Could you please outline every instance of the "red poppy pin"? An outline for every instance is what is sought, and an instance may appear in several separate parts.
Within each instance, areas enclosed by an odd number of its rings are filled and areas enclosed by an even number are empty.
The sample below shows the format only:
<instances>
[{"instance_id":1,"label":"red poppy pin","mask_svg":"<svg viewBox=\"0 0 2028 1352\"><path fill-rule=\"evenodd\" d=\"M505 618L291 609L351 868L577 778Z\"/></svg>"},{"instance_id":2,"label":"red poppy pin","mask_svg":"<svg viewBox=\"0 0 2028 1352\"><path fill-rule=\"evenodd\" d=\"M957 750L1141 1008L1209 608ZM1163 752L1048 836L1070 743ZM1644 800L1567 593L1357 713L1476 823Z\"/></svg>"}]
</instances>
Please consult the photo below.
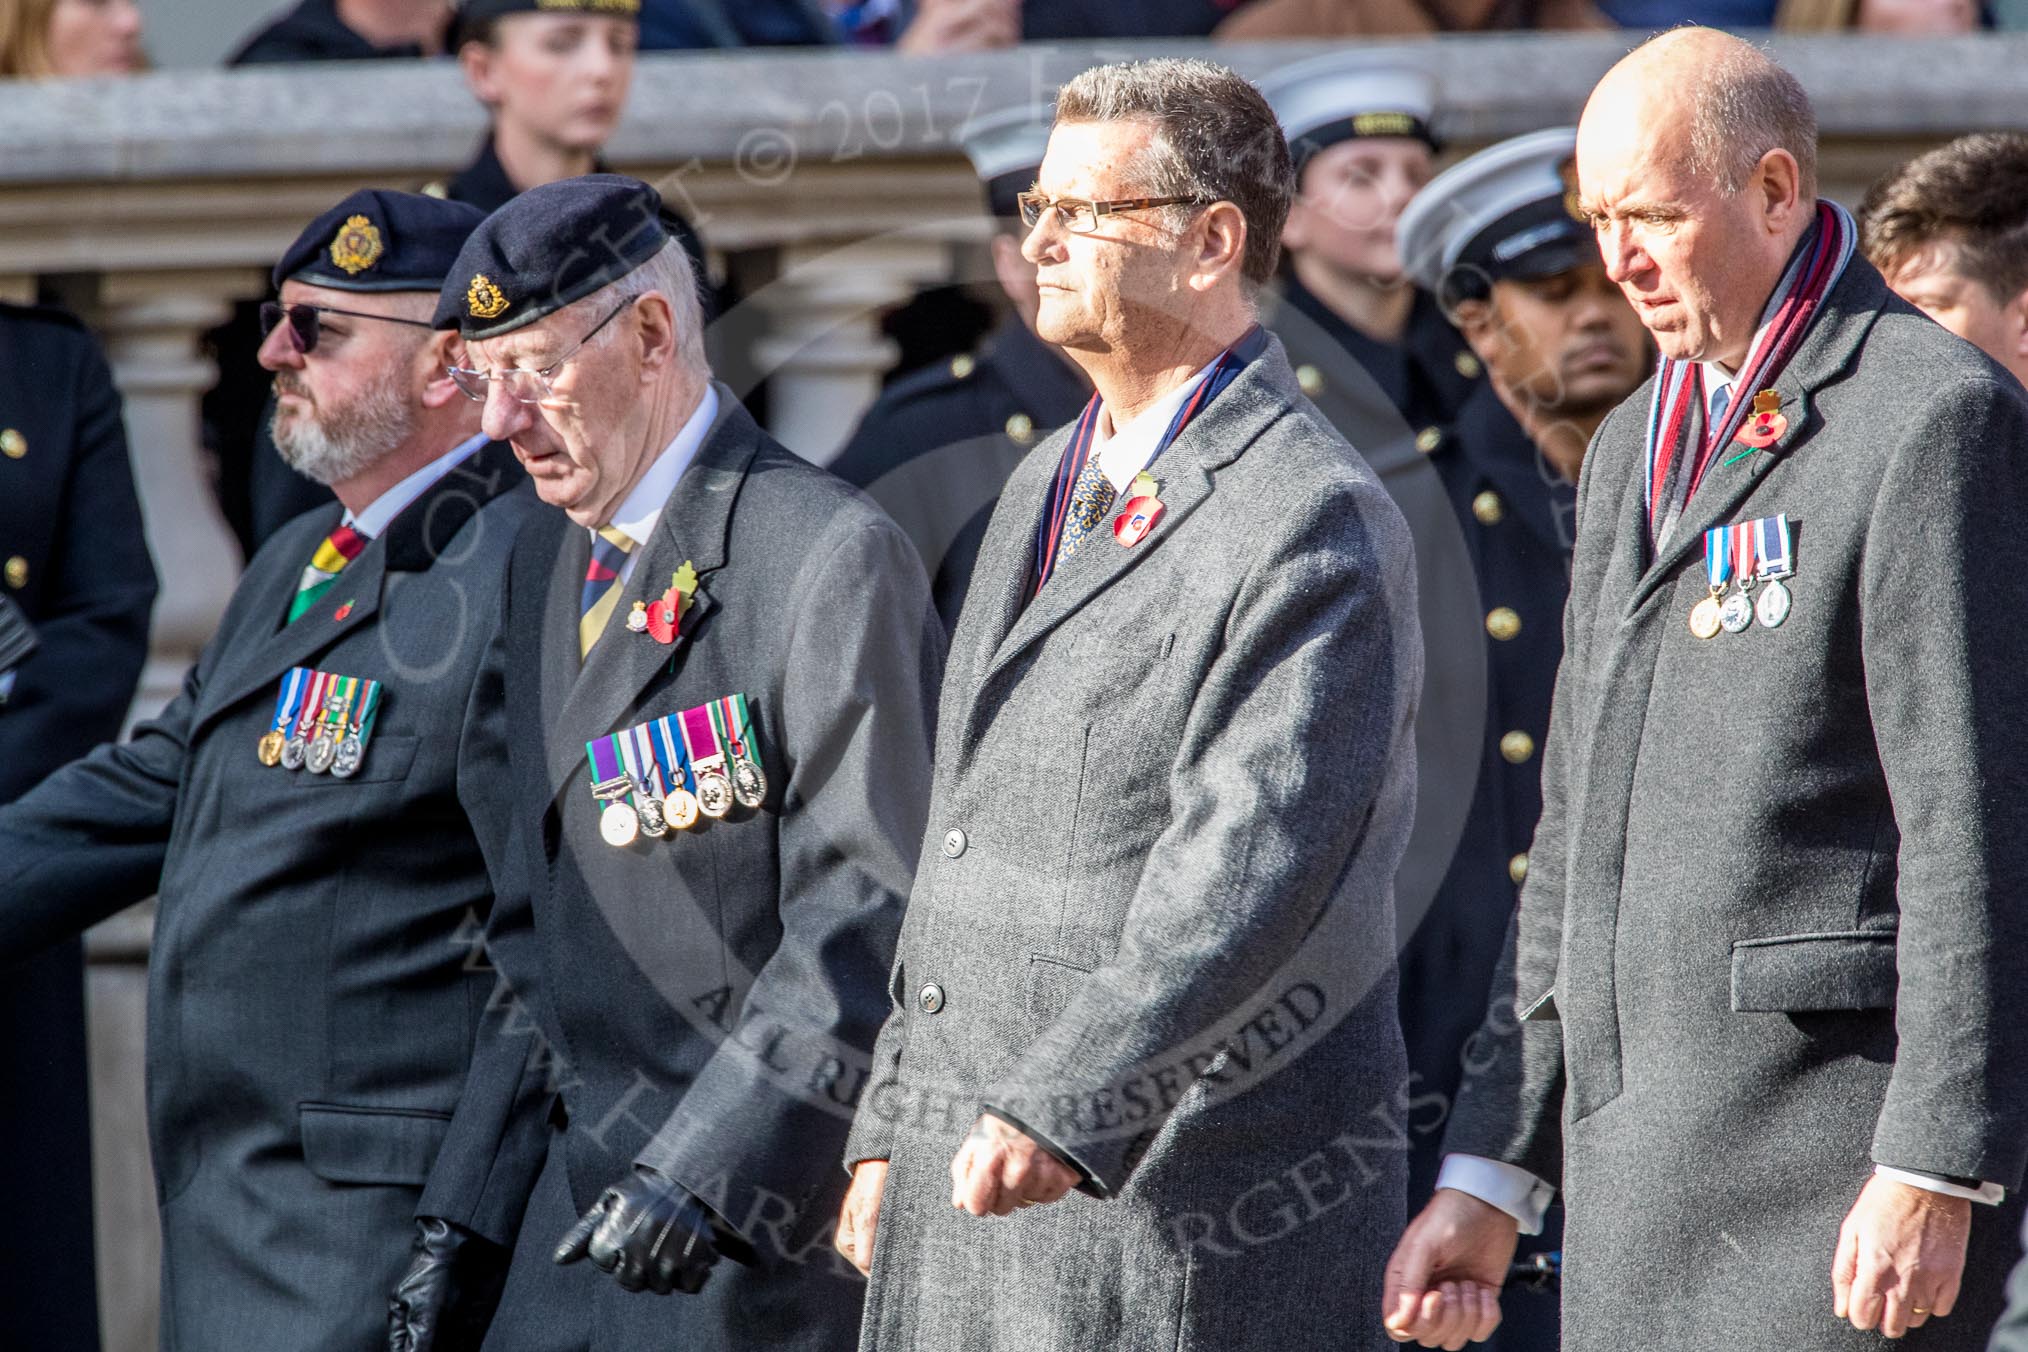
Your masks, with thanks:
<instances>
[{"instance_id":1,"label":"red poppy pin","mask_svg":"<svg viewBox=\"0 0 2028 1352\"><path fill-rule=\"evenodd\" d=\"M697 583L697 575L691 563L687 561L673 576L671 586L651 603L636 602L627 622L628 630L646 633L661 645L672 644L678 635L682 619L691 607Z\"/></svg>"},{"instance_id":2,"label":"red poppy pin","mask_svg":"<svg viewBox=\"0 0 2028 1352\"><path fill-rule=\"evenodd\" d=\"M1740 444L1755 449L1762 449L1773 445L1786 432L1788 425L1785 417L1780 411L1780 395L1772 389L1762 391L1755 395L1751 412L1734 438Z\"/></svg>"},{"instance_id":3,"label":"red poppy pin","mask_svg":"<svg viewBox=\"0 0 2028 1352\"><path fill-rule=\"evenodd\" d=\"M352 600L348 600L336 609L333 616L334 622L342 622L347 619L352 612L356 603Z\"/></svg>"},{"instance_id":4,"label":"red poppy pin","mask_svg":"<svg viewBox=\"0 0 2028 1352\"><path fill-rule=\"evenodd\" d=\"M1131 548L1146 538L1158 522L1164 510L1163 503L1151 496L1141 496L1130 499L1113 522L1114 537L1123 548Z\"/></svg>"}]
</instances>

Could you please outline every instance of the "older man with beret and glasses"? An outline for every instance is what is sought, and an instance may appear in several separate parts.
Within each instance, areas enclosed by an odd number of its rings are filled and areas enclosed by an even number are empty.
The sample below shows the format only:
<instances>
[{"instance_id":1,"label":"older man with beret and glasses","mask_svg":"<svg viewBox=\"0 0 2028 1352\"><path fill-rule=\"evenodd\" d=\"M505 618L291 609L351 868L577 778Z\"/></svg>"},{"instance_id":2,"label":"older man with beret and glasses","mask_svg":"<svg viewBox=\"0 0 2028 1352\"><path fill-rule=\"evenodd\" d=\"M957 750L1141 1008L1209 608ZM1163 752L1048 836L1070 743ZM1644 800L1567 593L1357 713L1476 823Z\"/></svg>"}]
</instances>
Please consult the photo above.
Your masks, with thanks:
<instances>
[{"instance_id":1,"label":"older man with beret and glasses","mask_svg":"<svg viewBox=\"0 0 2028 1352\"><path fill-rule=\"evenodd\" d=\"M925 818L933 695L944 642L922 567L908 538L859 493L774 443L707 367L696 278L651 189L632 179L595 174L530 189L472 235L444 289L436 322L462 331L470 357L452 376L482 407L485 430L510 443L553 512L519 542L506 585L503 772L512 789L512 851L495 861L501 907L488 941L513 997L482 1044L476 1085L446 1145L484 1192L525 1202L520 1241L488 1349L851 1348L861 1287L829 1254L824 1234L844 1187L835 1165L885 1006L888 965ZM500 1139L517 1140L532 1120L547 1146L540 1174L498 1167Z\"/></svg>"},{"instance_id":2,"label":"older man with beret and glasses","mask_svg":"<svg viewBox=\"0 0 2028 1352\"><path fill-rule=\"evenodd\" d=\"M838 1242L871 1275L862 1346L873 1350L1341 1348L1377 1329L1383 1254L1403 1208L1405 1160L1389 1126L1407 1077L1395 1006L1392 888L1415 798L1412 719L1422 666L1407 527L1370 468L1303 396L1279 343L1255 322L1255 293L1272 273L1294 182L1287 142L1260 92L1229 71L1203 62L1163 60L1089 70L1063 89L1037 187L1023 201L1041 294L1035 329L1084 369L1098 392L1074 425L1048 439L1011 476L988 529L957 631L941 711L930 839L909 905L874 1073L845 1156L855 1171Z\"/></svg>"},{"instance_id":3,"label":"older man with beret and glasses","mask_svg":"<svg viewBox=\"0 0 2028 1352\"><path fill-rule=\"evenodd\" d=\"M0 812L0 963L155 894L160 899L149 969L149 1125L163 1221L163 1346L181 1348L333 1349L372 1346L416 1235L415 1212L462 1089L491 978L470 968L459 936L493 904L479 834L506 818L486 724L499 716L489 655L510 544L537 505L507 447L490 443L446 372L458 341L429 327L434 295L479 212L413 194L362 191L337 204L303 231L274 272L281 292L261 354L279 395L274 441L296 471L331 488L338 501L289 523L250 563L213 638L167 709L122 745L101 747ZM424 1241L468 1283L476 1307L504 1268L516 1214L466 1193Z\"/></svg>"}]
</instances>

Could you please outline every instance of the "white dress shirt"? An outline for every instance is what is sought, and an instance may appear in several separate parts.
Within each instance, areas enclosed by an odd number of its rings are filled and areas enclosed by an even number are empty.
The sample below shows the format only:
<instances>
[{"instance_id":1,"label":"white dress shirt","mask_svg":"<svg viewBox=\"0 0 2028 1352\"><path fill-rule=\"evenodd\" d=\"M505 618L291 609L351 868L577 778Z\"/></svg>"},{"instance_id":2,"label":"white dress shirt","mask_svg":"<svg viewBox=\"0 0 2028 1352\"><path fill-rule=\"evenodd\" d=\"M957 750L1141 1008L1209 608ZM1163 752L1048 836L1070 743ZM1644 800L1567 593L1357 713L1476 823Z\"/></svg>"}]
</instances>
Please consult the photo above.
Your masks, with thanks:
<instances>
[{"instance_id":1,"label":"white dress shirt","mask_svg":"<svg viewBox=\"0 0 2028 1352\"><path fill-rule=\"evenodd\" d=\"M619 576L623 583L629 581L644 546L652 538L660 517L684 473L694 459L718 413L719 399L715 389L707 384L703 397L690 417L615 510L610 524L625 533L635 544L622 565Z\"/></svg>"},{"instance_id":2,"label":"white dress shirt","mask_svg":"<svg viewBox=\"0 0 2028 1352\"><path fill-rule=\"evenodd\" d=\"M1161 440L1176 413L1208 375L1218 359L1214 358L1175 389L1167 393L1132 419L1125 427L1114 428L1110 436L1104 432L1110 416L1102 409L1098 428L1094 434L1093 453L1101 469L1118 494L1124 494L1135 476L1148 466L1160 448Z\"/></svg>"}]
</instances>

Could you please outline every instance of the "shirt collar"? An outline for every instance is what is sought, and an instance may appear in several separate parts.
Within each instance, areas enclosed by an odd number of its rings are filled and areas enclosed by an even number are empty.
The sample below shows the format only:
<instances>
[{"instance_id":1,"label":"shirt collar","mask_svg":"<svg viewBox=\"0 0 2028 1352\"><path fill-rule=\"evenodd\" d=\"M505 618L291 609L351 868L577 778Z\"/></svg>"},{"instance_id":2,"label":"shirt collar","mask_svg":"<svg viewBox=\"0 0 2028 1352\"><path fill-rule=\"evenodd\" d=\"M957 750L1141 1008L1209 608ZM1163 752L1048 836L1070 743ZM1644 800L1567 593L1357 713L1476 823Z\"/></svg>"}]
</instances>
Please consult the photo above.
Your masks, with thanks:
<instances>
[{"instance_id":1,"label":"shirt collar","mask_svg":"<svg viewBox=\"0 0 2028 1352\"><path fill-rule=\"evenodd\" d=\"M611 524L629 536L637 546L648 543L671 496L715 421L720 403L715 388L707 383L702 399L687 421L614 512Z\"/></svg>"},{"instance_id":2,"label":"shirt collar","mask_svg":"<svg viewBox=\"0 0 2028 1352\"><path fill-rule=\"evenodd\" d=\"M1206 377L1224 354L1220 353L1190 377L1133 418L1125 427L1117 427L1111 436L1097 441L1095 453L1102 471L1118 492L1124 492L1134 477L1150 463L1160 447L1160 441L1177 412Z\"/></svg>"},{"instance_id":3,"label":"shirt collar","mask_svg":"<svg viewBox=\"0 0 2028 1352\"><path fill-rule=\"evenodd\" d=\"M487 443L488 438L480 432L401 480L378 497L360 513L345 512L344 523L369 539L378 537L401 512L447 474Z\"/></svg>"}]
</instances>

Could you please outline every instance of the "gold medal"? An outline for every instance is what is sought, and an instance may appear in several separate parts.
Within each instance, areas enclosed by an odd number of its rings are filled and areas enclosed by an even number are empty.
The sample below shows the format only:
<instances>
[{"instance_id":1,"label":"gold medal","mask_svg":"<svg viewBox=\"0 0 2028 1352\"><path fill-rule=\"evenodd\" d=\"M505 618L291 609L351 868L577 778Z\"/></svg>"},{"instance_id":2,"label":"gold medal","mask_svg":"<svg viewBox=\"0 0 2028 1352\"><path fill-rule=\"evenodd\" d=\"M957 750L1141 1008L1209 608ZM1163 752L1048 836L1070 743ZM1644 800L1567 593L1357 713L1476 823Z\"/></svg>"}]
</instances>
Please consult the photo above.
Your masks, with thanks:
<instances>
[{"instance_id":1,"label":"gold medal","mask_svg":"<svg viewBox=\"0 0 2028 1352\"><path fill-rule=\"evenodd\" d=\"M260 764L272 768L280 764L286 740L283 734L278 730L270 730L259 739L257 754Z\"/></svg>"},{"instance_id":2,"label":"gold medal","mask_svg":"<svg viewBox=\"0 0 2028 1352\"><path fill-rule=\"evenodd\" d=\"M678 830L688 830L694 828L699 818L699 805L695 796L685 789L677 788L663 801L663 811L668 824Z\"/></svg>"},{"instance_id":3,"label":"gold medal","mask_svg":"<svg viewBox=\"0 0 2028 1352\"><path fill-rule=\"evenodd\" d=\"M1721 606L1715 595L1707 595L1694 606L1689 617L1689 627L1694 636L1700 639L1709 639L1717 635L1723 627Z\"/></svg>"}]
</instances>

